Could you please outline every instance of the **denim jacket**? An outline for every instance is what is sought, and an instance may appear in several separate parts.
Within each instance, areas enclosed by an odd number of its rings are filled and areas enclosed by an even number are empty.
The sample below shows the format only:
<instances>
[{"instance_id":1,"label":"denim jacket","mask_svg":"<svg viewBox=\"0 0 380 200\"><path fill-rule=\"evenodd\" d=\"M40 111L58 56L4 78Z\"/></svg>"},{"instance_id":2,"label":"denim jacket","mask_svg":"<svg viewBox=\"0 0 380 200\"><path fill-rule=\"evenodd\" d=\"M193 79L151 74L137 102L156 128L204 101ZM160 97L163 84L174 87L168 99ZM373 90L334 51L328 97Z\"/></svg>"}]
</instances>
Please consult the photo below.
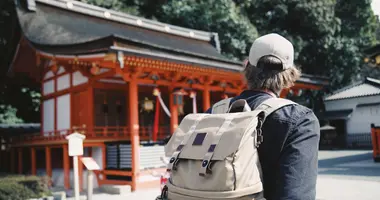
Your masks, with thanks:
<instances>
[{"instance_id":1,"label":"denim jacket","mask_svg":"<svg viewBox=\"0 0 380 200\"><path fill-rule=\"evenodd\" d=\"M312 110L301 105L295 104L286 106L274 112L266 118L262 128L264 139L258 150L263 173L264 195L267 200L316 200L316 183L318 171L318 150L320 135L320 127L319 122ZM273 97L266 93L262 92L246 90L232 100L231 102L238 99L245 99L251 107L253 109L265 100ZM211 113L211 109L209 109L206 113Z\"/></svg>"}]
</instances>

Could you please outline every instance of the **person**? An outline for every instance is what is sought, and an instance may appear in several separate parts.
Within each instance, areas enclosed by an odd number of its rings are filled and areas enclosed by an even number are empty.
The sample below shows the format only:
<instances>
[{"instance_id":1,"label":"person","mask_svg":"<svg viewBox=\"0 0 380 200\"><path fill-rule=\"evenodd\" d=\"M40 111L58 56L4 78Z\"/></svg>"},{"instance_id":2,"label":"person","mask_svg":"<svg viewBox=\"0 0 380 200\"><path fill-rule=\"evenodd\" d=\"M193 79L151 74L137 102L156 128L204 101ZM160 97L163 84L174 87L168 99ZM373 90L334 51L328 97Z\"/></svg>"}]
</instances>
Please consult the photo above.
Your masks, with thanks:
<instances>
[{"instance_id":1,"label":"person","mask_svg":"<svg viewBox=\"0 0 380 200\"><path fill-rule=\"evenodd\" d=\"M264 197L268 200L316 200L316 184L318 169L318 147L320 136L319 122L312 110L299 104L291 104L283 107L277 110L267 117L262 127L263 133L263 142L258 149L260 161L262 168L263 177ZM255 40L251 47L248 60L245 63L244 73L248 89L244 91L236 97L232 98L231 103L239 99L245 99L248 103L252 110L265 100L272 98L277 98L282 90L291 87L300 76L300 71L293 65L294 53L294 49L292 44L285 38L275 33L271 33L260 37ZM205 112L210 114L213 108L211 108Z\"/></svg>"}]
</instances>

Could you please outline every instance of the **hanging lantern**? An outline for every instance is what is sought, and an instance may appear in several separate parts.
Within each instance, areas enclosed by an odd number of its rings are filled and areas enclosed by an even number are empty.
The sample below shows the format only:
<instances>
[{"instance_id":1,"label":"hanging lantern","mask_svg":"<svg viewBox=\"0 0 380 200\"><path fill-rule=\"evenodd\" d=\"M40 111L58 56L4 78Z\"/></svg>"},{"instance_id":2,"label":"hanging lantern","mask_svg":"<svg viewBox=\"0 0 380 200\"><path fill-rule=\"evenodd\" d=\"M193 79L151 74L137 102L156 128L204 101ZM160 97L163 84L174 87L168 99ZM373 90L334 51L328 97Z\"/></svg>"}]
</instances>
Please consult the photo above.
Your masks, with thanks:
<instances>
[{"instance_id":1,"label":"hanging lantern","mask_svg":"<svg viewBox=\"0 0 380 200\"><path fill-rule=\"evenodd\" d=\"M183 105L179 105L177 106L178 114L179 115L184 115L185 114L184 111L184 105L182 104Z\"/></svg>"},{"instance_id":2,"label":"hanging lantern","mask_svg":"<svg viewBox=\"0 0 380 200\"><path fill-rule=\"evenodd\" d=\"M155 96L159 96L160 94L160 92L158 88L154 88L153 91L153 95Z\"/></svg>"},{"instance_id":3,"label":"hanging lantern","mask_svg":"<svg viewBox=\"0 0 380 200\"><path fill-rule=\"evenodd\" d=\"M93 65L90 70L91 74L96 75L99 73L100 69L99 67L94 64Z\"/></svg>"},{"instance_id":4,"label":"hanging lantern","mask_svg":"<svg viewBox=\"0 0 380 200\"><path fill-rule=\"evenodd\" d=\"M191 91L189 96L191 97L189 98L195 98L196 96L196 92L195 91Z\"/></svg>"},{"instance_id":5,"label":"hanging lantern","mask_svg":"<svg viewBox=\"0 0 380 200\"><path fill-rule=\"evenodd\" d=\"M150 112L153 111L154 107L153 105L153 101L148 99L149 98L145 98L143 104L143 108L146 112Z\"/></svg>"},{"instance_id":6,"label":"hanging lantern","mask_svg":"<svg viewBox=\"0 0 380 200\"><path fill-rule=\"evenodd\" d=\"M174 92L173 91L174 99L174 105L183 105L183 97L184 95L188 95L188 94L185 90L181 88L181 89Z\"/></svg>"}]
</instances>

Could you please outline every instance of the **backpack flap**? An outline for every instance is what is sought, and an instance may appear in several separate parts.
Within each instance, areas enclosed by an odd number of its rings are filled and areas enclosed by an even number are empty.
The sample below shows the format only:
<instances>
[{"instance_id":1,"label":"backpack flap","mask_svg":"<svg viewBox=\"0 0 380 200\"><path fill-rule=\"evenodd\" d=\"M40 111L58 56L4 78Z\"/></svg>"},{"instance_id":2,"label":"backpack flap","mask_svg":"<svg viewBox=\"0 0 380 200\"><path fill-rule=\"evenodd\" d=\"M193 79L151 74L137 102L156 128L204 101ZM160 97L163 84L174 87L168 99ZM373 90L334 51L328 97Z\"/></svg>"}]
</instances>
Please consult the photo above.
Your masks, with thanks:
<instances>
[{"instance_id":1,"label":"backpack flap","mask_svg":"<svg viewBox=\"0 0 380 200\"><path fill-rule=\"evenodd\" d=\"M257 115L262 111L251 111L251 112L217 114L190 114L185 117L165 147L165 153L167 157L171 157L168 167L169 170L174 169L174 171L179 160L184 159L203 161L202 166L198 166L203 169L200 174L205 173L205 169L209 166L210 161L215 160L223 160L237 151L243 140L244 136L252 137L252 135L257 125Z\"/></svg>"}]
</instances>

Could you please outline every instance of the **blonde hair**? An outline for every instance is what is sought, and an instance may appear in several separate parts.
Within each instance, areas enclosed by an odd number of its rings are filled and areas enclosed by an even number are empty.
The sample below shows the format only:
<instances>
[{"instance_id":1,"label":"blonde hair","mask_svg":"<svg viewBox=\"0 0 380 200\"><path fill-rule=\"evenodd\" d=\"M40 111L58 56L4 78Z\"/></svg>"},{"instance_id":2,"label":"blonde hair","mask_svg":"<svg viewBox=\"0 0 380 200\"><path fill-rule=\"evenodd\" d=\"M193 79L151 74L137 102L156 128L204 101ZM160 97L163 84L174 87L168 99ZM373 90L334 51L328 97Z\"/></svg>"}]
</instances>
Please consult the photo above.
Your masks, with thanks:
<instances>
[{"instance_id":1,"label":"blonde hair","mask_svg":"<svg viewBox=\"0 0 380 200\"><path fill-rule=\"evenodd\" d=\"M277 58L273 56L264 56L258 61L257 66L254 66L249 63L246 64L244 71L245 78L247 82L248 89L269 90L275 92L279 92L283 89L292 87L296 81L301 75L301 71L297 68L295 66L285 70L282 70L282 65L281 61Z\"/></svg>"}]
</instances>

